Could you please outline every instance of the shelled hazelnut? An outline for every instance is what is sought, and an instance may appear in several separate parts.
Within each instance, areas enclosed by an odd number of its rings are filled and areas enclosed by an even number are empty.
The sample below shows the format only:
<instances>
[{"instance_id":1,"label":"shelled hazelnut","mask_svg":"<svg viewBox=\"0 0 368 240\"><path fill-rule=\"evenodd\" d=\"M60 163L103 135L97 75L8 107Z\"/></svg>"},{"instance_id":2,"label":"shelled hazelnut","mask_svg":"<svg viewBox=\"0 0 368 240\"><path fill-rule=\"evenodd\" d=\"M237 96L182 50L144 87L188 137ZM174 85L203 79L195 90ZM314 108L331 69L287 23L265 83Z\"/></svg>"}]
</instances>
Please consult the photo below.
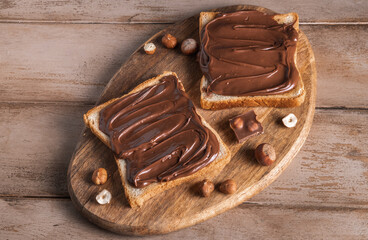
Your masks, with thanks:
<instances>
[{"instance_id":1,"label":"shelled hazelnut","mask_svg":"<svg viewBox=\"0 0 368 240\"><path fill-rule=\"evenodd\" d=\"M197 43L195 39L189 38L183 41L181 45L181 50L183 54L188 55L194 54L197 50Z\"/></svg>"},{"instance_id":2,"label":"shelled hazelnut","mask_svg":"<svg viewBox=\"0 0 368 240\"><path fill-rule=\"evenodd\" d=\"M206 179L202 181L199 184L199 190L200 194L204 197L209 197L214 190L214 185L210 180Z\"/></svg>"},{"instance_id":3,"label":"shelled hazelnut","mask_svg":"<svg viewBox=\"0 0 368 240\"><path fill-rule=\"evenodd\" d=\"M144 46L144 50L147 54L151 55L155 53L156 50L156 46L152 43L146 43Z\"/></svg>"},{"instance_id":4,"label":"shelled hazelnut","mask_svg":"<svg viewBox=\"0 0 368 240\"><path fill-rule=\"evenodd\" d=\"M274 148L270 144L264 143L258 146L255 151L255 157L256 159L261 165L266 166L272 165L275 162L276 158L276 153Z\"/></svg>"},{"instance_id":5,"label":"shelled hazelnut","mask_svg":"<svg viewBox=\"0 0 368 240\"><path fill-rule=\"evenodd\" d=\"M162 38L162 43L165 47L170 49L175 48L175 47L177 44L177 39L173 36L170 34L165 34Z\"/></svg>"},{"instance_id":6,"label":"shelled hazelnut","mask_svg":"<svg viewBox=\"0 0 368 240\"><path fill-rule=\"evenodd\" d=\"M282 119L282 121L284 125L285 126L289 128L292 128L296 126L297 122L297 117L293 114L291 113L289 114Z\"/></svg>"},{"instance_id":7,"label":"shelled hazelnut","mask_svg":"<svg viewBox=\"0 0 368 240\"><path fill-rule=\"evenodd\" d=\"M237 188L236 182L234 181L235 180L229 179L225 181L220 184L219 189L222 192L226 194L232 194L236 192Z\"/></svg>"},{"instance_id":8,"label":"shelled hazelnut","mask_svg":"<svg viewBox=\"0 0 368 240\"><path fill-rule=\"evenodd\" d=\"M104 184L107 180L107 173L106 169L103 168L99 168L95 170L92 175L92 180L96 185L100 185Z\"/></svg>"},{"instance_id":9,"label":"shelled hazelnut","mask_svg":"<svg viewBox=\"0 0 368 240\"><path fill-rule=\"evenodd\" d=\"M103 190L96 196L96 200L99 204L104 205L110 203L111 199L112 199L112 195L111 194L108 190L105 189Z\"/></svg>"}]
</instances>

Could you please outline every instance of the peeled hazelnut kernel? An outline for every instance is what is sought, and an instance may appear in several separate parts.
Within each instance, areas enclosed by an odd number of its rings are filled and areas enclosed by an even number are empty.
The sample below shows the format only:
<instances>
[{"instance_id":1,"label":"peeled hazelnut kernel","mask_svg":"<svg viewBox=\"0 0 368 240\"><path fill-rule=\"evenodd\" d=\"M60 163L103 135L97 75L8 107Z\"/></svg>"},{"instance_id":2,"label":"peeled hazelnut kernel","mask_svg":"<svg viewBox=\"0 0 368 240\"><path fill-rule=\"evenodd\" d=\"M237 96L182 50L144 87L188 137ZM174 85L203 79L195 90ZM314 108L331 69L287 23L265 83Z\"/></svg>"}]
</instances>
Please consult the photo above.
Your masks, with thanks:
<instances>
[{"instance_id":1,"label":"peeled hazelnut kernel","mask_svg":"<svg viewBox=\"0 0 368 240\"><path fill-rule=\"evenodd\" d=\"M258 125L255 121L249 121L247 125L247 127L250 132L254 132L254 131L258 130L259 126Z\"/></svg>"},{"instance_id":2,"label":"peeled hazelnut kernel","mask_svg":"<svg viewBox=\"0 0 368 240\"><path fill-rule=\"evenodd\" d=\"M175 47L177 44L177 39L173 36L170 34L165 34L162 38L162 44L167 48L175 48Z\"/></svg>"},{"instance_id":3,"label":"peeled hazelnut kernel","mask_svg":"<svg viewBox=\"0 0 368 240\"><path fill-rule=\"evenodd\" d=\"M242 119L239 117L237 118L235 118L233 122L233 127L238 129L242 128L244 123Z\"/></svg>"},{"instance_id":4,"label":"peeled hazelnut kernel","mask_svg":"<svg viewBox=\"0 0 368 240\"><path fill-rule=\"evenodd\" d=\"M110 192L107 190L105 189L103 190L96 196L96 200L98 203L102 205L110 203L112 196Z\"/></svg>"},{"instance_id":5,"label":"peeled hazelnut kernel","mask_svg":"<svg viewBox=\"0 0 368 240\"><path fill-rule=\"evenodd\" d=\"M146 43L144 46L144 50L147 54L151 55L155 53L156 50L156 46L152 43Z\"/></svg>"},{"instance_id":6,"label":"peeled hazelnut kernel","mask_svg":"<svg viewBox=\"0 0 368 240\"><path fill-rule=\"evenodd\" d=\"M194 54L197 50L197 43L195 39L189 38L184 40L181 45L181 50L183 54L188 55Z\"/></svg>"},{"instance_id":7,"label":"peeled hazelnut kernel","mask_svg":"<svg viewBox=\"0 0 368 240\"><path fill-rule=\"evenodd\" d=\"M204 180L203 181L199 183L199 188L200 194L204 197L209 197L210 195L214 190L214 185L210 180L206 179Z\"/></svg>"},{"instance_id":8,"label":"peeled hazelnut kernel","mask_svg":"<svg viewBox=\"0 0 368 240\"><path fill-rule=\"evenodd\" d=\"M268 166L274 163L276 159L276 155L275 150L270 144L264 143L258 146L255 151L255 157L256 159L261 165Z\"/></svg>"},{"instance_id":9,"label":"peeled hazelnut kernel","mask_svg":"<svg viewBox=\"0 0 368 240\"><path fill-rule=\"evenodd\" d=\"M294 114L290 113L290 114L283 118L282 121L285 126L289 128L292 128L296 126L297 122L297 118Z\"/></svg>"},{"instance_id":10,"label":"peeled hazelnut kernel","mask_svg":"<svg viewBox=\"0 0 368 240\"><path fill-rule=\"evenodd\" d=\"M219 189L222 192L226 194L232 194L236 192L237 188L235 181L231 179L229 179L225 181L220 184Z\"/></svg>"},{"instance_id":11,"label":"peeled hazelnut kernel","mask_svg":"<svg viewBox=\"0 0 368 240\"><path fill-rule=\"evenodd\" d=\"M92 181L97 185L99 185L104 184L107 180L107 173L106 169L102 168L100 168L96 169L93 173L92 177Z\"/></svg>"}]
</instances>

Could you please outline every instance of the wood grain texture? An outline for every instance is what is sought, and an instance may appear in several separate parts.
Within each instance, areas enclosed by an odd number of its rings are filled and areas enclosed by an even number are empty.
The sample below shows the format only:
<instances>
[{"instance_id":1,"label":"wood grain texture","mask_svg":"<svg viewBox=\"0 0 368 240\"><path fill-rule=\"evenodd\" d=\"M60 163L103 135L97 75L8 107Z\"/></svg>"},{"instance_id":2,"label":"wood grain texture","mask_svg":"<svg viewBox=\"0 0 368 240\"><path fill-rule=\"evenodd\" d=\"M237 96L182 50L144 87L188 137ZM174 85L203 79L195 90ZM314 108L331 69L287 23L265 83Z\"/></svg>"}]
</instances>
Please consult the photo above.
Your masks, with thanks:
<instances>
[{"instance_id":1,"label":"wood grain texture","mask_svg":"<svg viewBox=\"0 0 368 240\"><path fill-rule=\"evenodd\" d=\"M0 24L0 32L4 33L0 36L0 101L61 102L82 102L88 104L93 104L109 80L131 53L150 36L167 25L140 24L128 25L70 24ZM319 79L317 97L317 107L339 107L364 108L368 107L368 95L366 91L368 87L368 61L367 57L368 53L368 25L337 25L332 26L324 25L304 25L300 27L309 38L314 50Z\"/></svg>"},{"instance_id":2,"label":"wood grain texture","mask_svg":"<svg viewBox=\"0 0 368 240\"><path fill-rule=\"evenodd\" d=\"M368 239L368 221L366 217L368 213L368 209L330 208L311 208L289 207L273 205L243 204L238 207L205 222L177 232L159 236L150 236L151 240L192 239L204 240L231 239L235 240L246 239L363 239ZM6 239L118 239L141 240L141 237L128 237L120 236L98 228L83 218L73 207L70 200L52 200L40 199L36 200L22 199L0 199L0 207L2 211L0 221L0 235Z\"/></svg>"},{"instance_id":3,"label":"wood grain texture","mask_svg":"<svg viewBox=\"0 0 368 240\"><path fill-rule=\"evenodd\" d=\"M368 38L368 25L356 26L350 26L344 25L342 26L325 26L317 28L314 26L303 26L302 29L311 34L308 36L314 49L318 49L316 56L316 61L318 72L318 94L317 98L318 106L323 107L358 107L368 108L368 94L364 93L368 87L368 57L368 41L364 40ZM344 103L344 101L349 101L349 103Z\"/></svg>"},{"instance_id":4,"label":"wood grain texture","mask_svg":"<svg viewBox=\"0 0 368 240\"><path fill-rule=\"evenodd\" d=\"M255 196L251 201L262 202L269 202L281 204L312 205L342 207L355 207L368 208L368 150L366 147L366 139L368 139L368 111L362 111L318 110L315 115L313 125L309 136L301 151L291 165L277 180L277 185L273 184L262 194Z\"/></svg>"},{"instance_id":5,"label":"wood grain texture","mask_svg":"<svg viewBox=\"0 0 368 240\"><path fill-rule=\"evenodd\" d=\"M90 106L68 105L70 106L27 104L0 104L0 162L3 167L0 170L5 177L5 181L0 182L1 195L46 196L67 196L66 175L66 171L69 160L79 136L83 125L83 113L87 111Z\"/></svg>"},{"instance_id":6,"label":"wood grain texture","mask_svg":"<svg viewBox=\"0 0 368 240\"><path fill-rule=\"evenodd\" d=\"M113 0L107 2L102 0L90 1L81 1L77 0L65 1L61 0L51 1L27 0L8 0L0 2L0 18L3 22L7 20L22 21L29 20L33 21L92 22L105 22L112 23L129 22L175 22L181 19L187 18L201 11L221 7L225 5L236 5L244 2L236 0L230 0L225 2L220 0L208 1L183 0L157 1L152 0L146 1ZM276 3L271 0L248 0L246 3L250 5L257 5L272 9L277 12L283 13L297 11L301 17L301 21L313 22L320 21L328 22L343 21L368 21L367 13L368 11L368 6L365 1L356 0L352 1L336 0L332 2L325 0L313 0L309 1L295 0L291 2L288 0L281 0ZM327 8L319 6L329 6Z\"/></svg>"},{"instance_id":7,"label":"wood grain texture","mask_svg":"<svg viewBox=\"0 0 368 240\"><path fill-rule=\"evenodd\" d=\"M145 203L140 209L131 209L127 203L123 193L119 174L116 170L112 172L112 176L103 187L109 189L114 197L109 205L101 206L96 203L95 196L102 188L91 184L89 179L90 173L100 165L105 165L110 173L113 165L112 152L88 130L84 130L68 169L68 189L72 200L79 211L91 221L100 226L114 232L132 235L147 235L167 233L196 224L238 205L261 191L277 178L292 160L300 149L306 138L312 123L315 105L316 89L316 75L314 55L306 36L300 31L297 49L298 53L297 62L306 94L305 101L300 107L292 108L254 108L265 129L265 133L242 144L235 144L234 135L228 125L228 119L245 111L244 107L217 111L208 111L198 108L198 113L217 131L232 153L232 160L213 181L218 183L232 177L237 182L238 188L237 192L229 197L223 194L213 194L210 199L204 199L194 194L192 188L200 179L186 182L179 186L159 194ZM147 55L139 48L127 61L109 82L97 104L120 96L139 83L166 70L175 70L195 105L199 106L199 81L201 73L194 56L184 56L178 49L174 50L167 49L158 44L155 55ZM148 42L159 43L165 33L170 32L180 40L191 37L198 39L198 14L172 26L154 35ZM267 142L273 145L278 155L277 162L270 167L262 167L254 161L252 149L262 142ZM298 125L291 130L282 126L279 121L282 117L287 115L291 111L298 116ZM244 6L216 9L222 12L247 9L255 9L268 13L273 13L268 9Z\"/></svg>"},{"instance_id":8,"label":"wood grain texture","mask_svg":"<svg viewBox=\"0 0 368 240\"><path fill-rule=\"evenodd\" d=\"M365 209L368 205L368 186L366 182L368 178L368 150L365 146L364 139L368 139L368 112L355 110L323 110L316 110L312 128L307 140L302 149L291 164L277 180L266 189L249 201L265 204L276 204L306 206L360 207ZM70 158L83 126L82 115L93 106L38 104L0 104L0 165L0 175L5 177L0 183L0 196L34 197L38 196L51 197L67 197L66 173ZM24 131L29 131L29 135L24 136Z\"/></svg>"},{"instance_id":9,"label":"wood grain texture","mask_svg":"<svg viewBox=\"0 0 368 240\"><path fill-rule=\"evenodd\" d=\"M151 35L167 25L90 25L28 24L0 24L0 32L5 33L0 36L0 101L71 101L95 103L96 97L100 95L106 84L134 50Z\"/></svg>"}]
</instances>

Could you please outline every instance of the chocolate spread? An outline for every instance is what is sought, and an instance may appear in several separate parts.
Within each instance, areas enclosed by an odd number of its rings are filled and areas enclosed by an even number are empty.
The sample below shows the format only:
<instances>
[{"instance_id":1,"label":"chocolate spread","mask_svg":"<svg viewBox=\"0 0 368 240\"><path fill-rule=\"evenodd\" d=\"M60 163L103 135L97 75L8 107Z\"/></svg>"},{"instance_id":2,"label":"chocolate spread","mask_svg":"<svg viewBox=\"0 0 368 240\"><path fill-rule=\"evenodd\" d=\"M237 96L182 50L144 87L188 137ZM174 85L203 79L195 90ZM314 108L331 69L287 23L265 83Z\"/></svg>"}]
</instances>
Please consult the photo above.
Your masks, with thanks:
<instances>
[{"instance_id":1,"label":"chocolate spread","mask_svg":"<svg viewBox=\"0 0 368 240\"><path fill-rule=\"evenodd\" d=\"M130 184L139 188L146 186L154 182L168 181L190 175L211 163L217 156L219 152L219 144L214 133L203 125L199 116L196 112L193 104L186 93L179 88L178 81L175 76L171 75L162 78L158 84L145 88L140 91L126 96L105 107L100 113L99 129L110 137L111 146L118 158L125 159L127 166L127 179Z\"/></svg>"},{"instance_id":2,"label":"chocolate spread","mask_svg":"<svg viewBox=\"0 0 368 240\"><path fill-rule=\"evenodd\" d=\"M203 73L208 80L207 92L221 95L234 96L248 96L277 94L289 91L294 88L299 78L298 70L295 65L294 58L298 37L298 33L292 25L279 24L273 19L273 15L267 15L258 11L239 11L232 13L227 13L219 14L201 30L201 38L200 66Z\"/></svg>"}]
</instances>

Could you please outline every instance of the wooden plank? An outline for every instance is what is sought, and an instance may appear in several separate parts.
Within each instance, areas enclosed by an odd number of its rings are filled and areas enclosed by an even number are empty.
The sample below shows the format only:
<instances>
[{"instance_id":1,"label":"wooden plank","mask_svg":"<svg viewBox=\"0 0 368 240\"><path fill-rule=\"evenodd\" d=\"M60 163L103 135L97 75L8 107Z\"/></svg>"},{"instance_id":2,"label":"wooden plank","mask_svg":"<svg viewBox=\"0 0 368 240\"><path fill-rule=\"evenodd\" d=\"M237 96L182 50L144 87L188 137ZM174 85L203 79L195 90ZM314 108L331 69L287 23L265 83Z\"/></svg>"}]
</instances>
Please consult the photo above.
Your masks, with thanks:
<instances>
[{"instance_id":1,"label":"wooden plank","mask_svg":"<svg viewBox=\"0 0 368 240\"><path fill-rule=\"evenodd\" d=\"M88 110L89 106L70 106L22 104L0 104L0 161L3 166L1 169L6 175L6 180L0 184L2 194L11 195L34 195L41 196L60 195L67 196L66 176L68 164L84 124L82 117L82 113Z\"/></svg>"},{"instance_id":2,"label":"wooden plank","mask_svg":"<svg viewBox=\"0 0 368 240\"><path fill-rule=\"evenodd\" d=\"M0 79L0 101L76 101L94 103L106 84L134 50L150 36L166 26L158 24L115 25L105 25L91 24L87 25L73 24L0 24L0 32L4 33L0 36Z\"/></svg>"},{"instance_id":3,"label":"wooden plank","mask_svg":"<svg viewBox=\"0 0 368 240\"><path fill-rule=\"evenodd\" d=\"M368 235L368 221L366 217L368 213L368 209L349 209L284 207L280 206L265 206L254 204L243 204L238 207L197 225L189 228L165 235L151 236L150 239L223 239L352 239L366 239ZM143 239L139 237L126 237L117 235L99 228L90 223L75 210L70 200L24 199L0 199L0 206L2 210L0 221L0 235L4 239L78 239L82 237L86 239L94 238L113 239Z\"/></svg>"},{"instance_id":4,"label":"wooden plank","mask_svg":"<svg viewBox=\"0 0 368 240\"><path fill-rule=\"evenodd\" d=\"M49 1L7 0L0 3L0 19L22 21L26 20L37 21L72 21L95 22L173 22L179 19L184 19L205 10L231 5L237 5L240 1L232 0L224 2L220 0L208 1L198 1L192 0L184 1L180 0L162 1L156 1L152 0L146 1L125 1L114 0L108 2L101 0L91 2L74 0L70 1ZM298 12L302 21L314 22L319 21L367 21L368 6L365 1L349 1L339 0L332 2L325 0L314 0L306 2L302 0L291 1L279 1L276 3L271 0L250 0L245 3L252 5L256 5L264 7L280 13L293 12ZM322 6L329 6L327 9Z\"/></svg>"},{"instance_id":5,"label":"wooden plank","mask_svg":"<svg viewBox=\"0 0 368 240\"><path fill-rule=\"evenodd\" d=\"M0 24L0 32L5 33L0 36L0 76L2 80L0 84L0 101L74 101L94 104L105 85L131 53L150 36L167 25L140 24L128 25L70 24ZM366 57L368 53L368 25L351 26L349 25L337 26L315 25L309 26L303 25L302 29L310 40L314 51L317 65L318 88L317 93L317 106L324 107L346 107L363 108L368 107L368 96L365 91L368 87L368 61Z\"/></svg>"},{"instance_id":6,"label":"wooden plank","mask_svg":"<svg viewBox=\"0 0 368 240\"><path fill-rule=\"evenodd\" d=\"M364 141L368 138L367 111L327 110L317 110L310 134L301 151L282 175L265 190L250 200L250 202L301 205L307 205L364 207L368 207L368 187L366 183L368 179L368 150ZM70 158L82 128L82 114L93 106L39 104L0 104L0 161L1 165L0 174L4 177L0 184L0 196L68 196L66 185L66 173Z\"/></svg>"},{"instance_id":7,"label":"wooden plank","mask_svg":"<svg viewBox=\"0 0 368 240\"><path fill-rule=\"evenodd\" d=\"M364 40L368 38L368 25L358 26L351 26L347 25L339 26L323 25L325 26L302 26L302 30L306 33L312 45L315 54L317 70L317 106L322 107L364 107L368 107L368 94L365 93L368 88L368 57L368 41Z\"/></svg>"},{"instance_id":8,"label":"wooden plank","mask_svg":"<svg viewBox=\"0 0 368 240\"><path fill-rule=\"evenodd\" d=\"M362 207L366 208L368 203L368 150L366 146L366 141L368 138L368 111L316 110L313 125L309 136L301 151L285 172L272 184L264 191L260 194L254 197L251 201L260 202L270 202L280 204L284 203L301 205L306 204L317 204L321 206L347 206Z\"/></svg>"}]
</instances>

